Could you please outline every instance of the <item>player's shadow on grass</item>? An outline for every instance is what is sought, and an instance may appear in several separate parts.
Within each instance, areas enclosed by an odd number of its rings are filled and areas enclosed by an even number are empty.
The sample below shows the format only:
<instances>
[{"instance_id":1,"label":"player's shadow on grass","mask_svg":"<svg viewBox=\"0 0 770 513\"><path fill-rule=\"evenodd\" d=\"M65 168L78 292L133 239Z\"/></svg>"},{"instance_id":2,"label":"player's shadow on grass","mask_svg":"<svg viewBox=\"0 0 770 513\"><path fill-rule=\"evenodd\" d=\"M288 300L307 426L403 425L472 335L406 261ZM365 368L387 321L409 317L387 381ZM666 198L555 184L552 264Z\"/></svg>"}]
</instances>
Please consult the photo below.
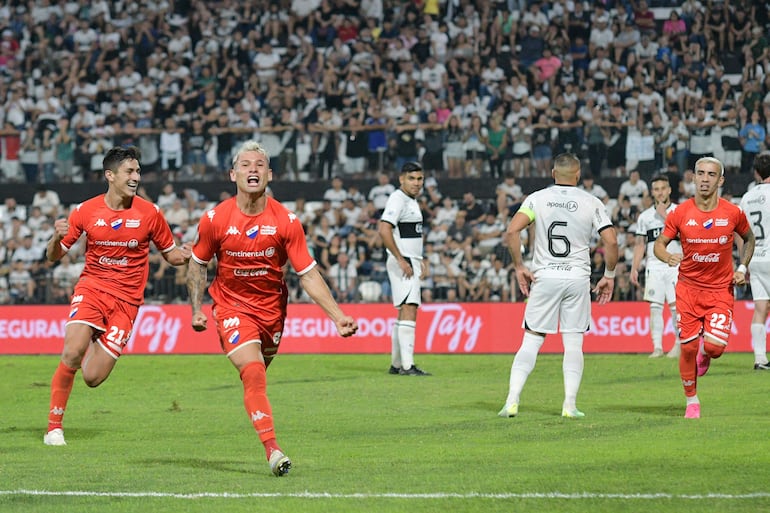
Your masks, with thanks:
<instances>
[{"instance_id":1,"label":"player's shadow on grass","mask_svg":"<svg viewBox=\"0 0 770 513\"><path fill-rule=\"evenodd\" d=\"M139 465L145 466L156 465L165 465L180 468L186 468L208 470L250 475L254 475L253 462L246 462L239 460L217 460L197 458L148 458L134 461Z\"/></svg>"}]
</instances>

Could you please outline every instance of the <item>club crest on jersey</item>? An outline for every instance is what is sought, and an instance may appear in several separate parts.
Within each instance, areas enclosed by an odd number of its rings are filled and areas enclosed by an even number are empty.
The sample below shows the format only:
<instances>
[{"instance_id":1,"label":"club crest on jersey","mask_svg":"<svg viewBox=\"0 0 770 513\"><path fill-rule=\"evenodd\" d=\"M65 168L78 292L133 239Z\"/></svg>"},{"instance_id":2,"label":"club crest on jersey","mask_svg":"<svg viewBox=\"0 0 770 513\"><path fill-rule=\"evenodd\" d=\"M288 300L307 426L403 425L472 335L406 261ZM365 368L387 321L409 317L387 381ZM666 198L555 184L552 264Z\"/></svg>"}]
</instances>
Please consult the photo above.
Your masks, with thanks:
<instances>
[{"instance_id":1,"label":"club crest on jersey","mask_svg":"<svg viewBox=\"0 0 770 513\"><path fill-rule=\"evenodd\" d=\"M707 229L709 229L713 227L714 226L714 222L713 218L710 218L703 223L703 227Z\"/></svg>"},{"instance_id":2,"label":"club crest on jersey","mask_svg":"<svg viewBox=\"0 0 770 513\"><path fill-rule=\"evenodd\" d=\"M259 225L257 225L245 231L248 238L253 239L258 235L259 231Z\"/></svg>"},{"instance_id":3,"label":"club crest on jersey","mask_svg":"<svg viewBox=\"0 0 770 513\"><path fill-rule=\"evenodd\" d=\"M111 226L113 230L117 230L121 228L123 224L123 219L117 219L113 221L111 221L110 226Z\"/></svg>"},{"instance_id":4,"label":"club crest on jersey","mask_svg":"<svg viewBox=\"0 0 770 513\"><path fill-rule=\"evenodd\" d=\"M239 331L235 330L228 338L228 343L232 344L236 344L238 343L240 339L240 335Z\"/></svg>"},{"instance_id":5,"label":"club crest on jersey","mask_svg":"<svg viewBox=\"0 0 770 513\"><path fill-rule=\"evenodd\" d=\"M69 317L69 318L73 318L76 314L78 311L78 307L74 307L70 310Z\"/></svg>"}]
</instances>

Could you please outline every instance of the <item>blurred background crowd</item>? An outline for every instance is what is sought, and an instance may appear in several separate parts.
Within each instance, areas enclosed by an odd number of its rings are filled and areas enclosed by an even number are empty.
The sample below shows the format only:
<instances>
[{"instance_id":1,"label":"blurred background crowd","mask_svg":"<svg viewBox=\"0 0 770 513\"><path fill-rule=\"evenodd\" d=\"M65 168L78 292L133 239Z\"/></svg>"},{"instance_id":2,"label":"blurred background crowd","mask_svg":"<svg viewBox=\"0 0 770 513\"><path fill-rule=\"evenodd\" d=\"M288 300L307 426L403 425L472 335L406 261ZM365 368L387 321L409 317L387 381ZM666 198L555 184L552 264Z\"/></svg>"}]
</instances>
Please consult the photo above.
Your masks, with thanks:
<instances>
[{"instance_id":1,"label":"blurred background crowd","mask_svg":"<svg viewBox=\"0 0 770 513\"><path fill-rule=\"evenodd\" d=\"M76 199L58 197L66 185L99 183L103 153L113 145L137 145L142 151L143 181L158 184L143 193L162 207L179 240L192 240L200 213L228 193L211 194L211 183L224 182L233 150L245 139L257 139L269 151L276 181L317 182L314 195L282 194L278 199L295 209L305 225L309 244L340 301L387 301L389 291L376 221L403 161L421 160L428 176L421 202L426 218L426 255L432 267L425 288L425 301L506 301L523 299L511 285L510 258L500 241L508 220L527 192L530 178L548 179L553 155L570 150L583 159L583 186L602 199L620 230L621 251L615 299L638 300L642 292L628 282L636 214L650 204L646 184L654 173L667 173L676 199L693 194L691 166L700 156L713 155L724 161L728 175L750 182L752 158L770 144L770 58L767 2L739 0L710 1L620 0L596 1L461 0L109 1L6 1L0 8L0 177L4 202L0 210L0 303L66 303L82 264L82 247L55 266L42 257L55 217L66 215ZM167 268L157 255L153 258L148 301L185 301L184 269ZM13 190L24 185L36 189L31 201L16 201ZM492 189L449 186L477 180L494 180ZM595 274L603 272L602 247L592 253ZM294 301L307 300L295 286ZM738 198L745 190L724 189Z\"/></svg>"}]
</instances>

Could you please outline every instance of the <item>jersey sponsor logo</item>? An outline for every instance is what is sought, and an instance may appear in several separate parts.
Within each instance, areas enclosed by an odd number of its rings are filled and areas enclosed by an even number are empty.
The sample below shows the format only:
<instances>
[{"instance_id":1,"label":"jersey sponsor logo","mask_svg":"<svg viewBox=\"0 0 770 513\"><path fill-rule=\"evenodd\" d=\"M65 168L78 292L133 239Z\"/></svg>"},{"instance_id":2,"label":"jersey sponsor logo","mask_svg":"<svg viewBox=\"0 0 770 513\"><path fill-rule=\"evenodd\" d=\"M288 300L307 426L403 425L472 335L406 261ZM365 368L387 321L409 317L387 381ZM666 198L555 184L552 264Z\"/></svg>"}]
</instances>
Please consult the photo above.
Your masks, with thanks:
<instances>
[{"instance_id":1,"label":"jersey sponsor logo","mask_svg":"<svg viewBox=\"0 0 770 513\"><path fill-rule=\"evenodd\" d=\"M140 225L140 219L127 219L126 222L126 228L138 228Z\"/></svg>"},{"instance_id":2,"label":"jersey sponsor logo","mask_svg":"<svg viewBox=\"0 0 770 513\"><path fill-rule=\"evenodd\" d=\"M99 262L101 265L112 266L119 266L124 267L128 265L128 261L127 256L119 259L103 256L99 258Z\"/></svg>"},{"instance_id":3,"label":"jersey sponsor logo","mask_svg":"<svg viewBox=\"0 0 770 513\"><path fill-rule=\"evenodd\" d=\"M239 317L235 316L237 317L226 318L228 319L223 320L223 329L227 329L239 326L240 325L240 321Z\"/></svg>"},{"instance_id":4,"label":"jersey sponsor logo","mask_svg":"<svg viewBox=\"0 0 770 513\"><path fill-rule=\"evenodd\" d=\"M235 227L233 226L229 226L227 230L226 235L239 235L242 233Z\"/></svg>"},{"instance_id":5,"label":"jersey sponsor logo","mask_svg":"<svg viewBox=\"0 0 770 513\"><path fill-rule=\"evenodd\" d=\"M728 219L726 218L717 218L715 221L715 226L719 227L723 227L728 226Z\"/></svg>"},{"instance_id":6,"label":"jersey sponsor logo","mask_svg":"<svg viewBox=\"0 0 770 513\"><path fill-rule=\"evenodd\" d=\"M692 256L692 260L696 262L705 263L715 263L720 261L720 255L716 251L711 253L705 254L702 255L698 253L694 253Z\"/></svg>"},{"instance_id":7,"label":"jersey sponsor logo","mask_svg":"<svg viewBox=\"0 0 770 513\"><path fill-rule=\"evenodd\" d=\"M277 232L277 226L263 225L261 227L261 233L264 235L275 235Z\"/></svg>"},{"instance_id":8,"label":"jersey sponsor logo","mask_svg":"<svg viewBox=\"0 0 770 513\"><path fill-rule=\"evenodd\" d=\"M253 239L258 235L259 231L259 227L258 225L251 228L246 231L246 234L248 238Z\"/></svg>"},{"instance_id":9,"label":"jersey sponsor logo","mask_svg":"<svg viewBox=\"0 0 770 513\"><path fill-rule=\"evenodd\" d=\"M689 219L686 224L686 226L697 226L697 222L693 219Z\"/></svg>"},{"instance_id":10,"label":"jersey sponsor logo","mask_svg":"<svg viewBox=\"0 0 770 513\"><path fill-rule=\"evenodd\" d=\"M95 245L102 246L121 247L125 247L129 244L125 241L102 240L101 240L97 240L93 242Z\"/></svg>"},{"instance_id":11,"label":"jersey sponsor logo","mask_svg":"<svg viewBox=\"0 0 770 513\"><path fill-rule=\"evenodd\" d=\"M264 276L268 274L268 270L264 268L260 268L258 269L234 269L234 275L237 276L245 277Z\"/></svg>"},{"instance_id":12,"label":"jersey sponsor logo","mask_svg":"<svg viewBox=\"0 0 770 513\"><path fill-rule=\"evenodd\" d=\"M240 335L239 331L235 330L228 338L228 343L232 344L236 344L238 343L240 339Z\"/></svg>"},{"instance_id":13,"label":"jersey sponsor logo","mask_svg":"<svg viewBox=\"0 0 770 513\"><path fill-rule=\"evenodd\" d=\"M138 247L139 243L138 240L134 239L130 239L132 240L129 240L127 245L128 247L133 249Z\"/></svg>"},{"instance_id":14,"label":"jersey sponsor logo","mask_svg":"<svg viewBox=\"0 0 770 513\"><path fill-rule=\"evenodd\" d=\"M121 228L123 224L123 219L116 219L110 223L110 226L114 229L112 230L117 230Z\"/></svg>"},{"instance_id":15,"label":"jersey sponsor logo","mask_svg":"<svg viewBox=\"0 0 770 513\"><path fill-rule=\"evenodd\" d=\"M703 238L697 237L699 238L687 238L684 240L688 243L695 244L711 244L718 243L720 242L720 238Z\"/></svg>"},{"instance_id":16,"label":"jersey sponsor logo","mask_svg":"<svg viewBox=\"0 0 770 513\"><path fill-rule=\"evenodd\" d=\"M546 204L547 207L554 208L560 208L565 209L569 212L575 212L578 207L577 201L563 201L559 202L555 201L548 201Z\"/></svg>"},{"instance_id":17,"label":"jersey sponsor logo","mask_svg":"<svg viewBox=\"0 0 770 513\"><path fill-rule=\"evenodd\" d=\"M270 246L264 250L256 251L236 251L226 250L226 254L232 257L239 258L270 257L274 256L275 252L275 247Z\"/></svg>"},{"instance_id":18,"label":"jersey sponsor logo","mask_svg":"<svg viewBox=\"0 0 770 513\"><path fill-rule=\"evenodd\" d=\"M703 227L707 229L713 228L714 222L713 218L711 218L703 222Z\"/></svg>"},{"instance_id":19,"label":"jersey sponsor logo","mask_svg":"<svg viewBox=\"0 0 770 513\"><path fill-rule=\"evenodd\" d=\"M766 200L765 196L763 195L760 196L756 198L747 201L748 204L764 204Z\"/></svg>"},{"instance_id":20,"label":"jersey sponsor logo","mask_svg":"<svg viewBox=\"0 0 770 513\"><path fill-rule=\"evenodd\" d=\"M719 244L726 244L728 240L728 236L724 235L721 235L718 240Z\"/></svg>"},{"instance_id":21,"label":"jersey sponsor logo","mask_svg":"<svg viewBox=\"0 0 770 513\"><path fill-rule=\"evenodd\" d=\"M100 227L104 227L108 225L107 224L105 220L101 218L100 218L95 222L94 226Z\"/></svg>"}]
</instances>

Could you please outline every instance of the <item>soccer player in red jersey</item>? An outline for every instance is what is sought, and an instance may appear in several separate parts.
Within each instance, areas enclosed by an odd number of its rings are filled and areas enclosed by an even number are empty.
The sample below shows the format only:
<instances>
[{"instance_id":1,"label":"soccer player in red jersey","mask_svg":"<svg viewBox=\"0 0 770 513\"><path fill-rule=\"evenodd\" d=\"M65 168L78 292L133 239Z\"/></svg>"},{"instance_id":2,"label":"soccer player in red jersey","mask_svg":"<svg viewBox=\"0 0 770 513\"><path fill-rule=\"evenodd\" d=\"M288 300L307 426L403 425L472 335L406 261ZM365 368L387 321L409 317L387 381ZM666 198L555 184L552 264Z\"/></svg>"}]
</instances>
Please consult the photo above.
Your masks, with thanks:
<instances>
[{"instance_id":1,"label":"soccer player in red jersey","mask_svg":"<svg viewBox=\"0 0 770 513\"><path fill-rule=\"evenodd\" d=\"M267 151L254 141L247 141L236 151L229 179L236 184L237 194L202 215L188 270L187 282L192 310L192 327L198 332L207 328L207 316L201 309L207 278L207 265L215 256L217 260L216 275L208 290L213 302L212 312L221 347L239 373L243 384L246 411L264 446L271 470L277 476L286 475L292 463L277 445L271 407L266 391L266 369L278 351L286 315L288 291L284 278L284 269L288 260L300 277L300 285L334 322L339 334L344 337L354 335L358 328L356 321L343 313L331 293L307 247L304 230L297 216L265 193L272 176Z\"/></svg>"},{"instance_id":2,"label":"soccer player in red jersey","mask_svg":"<svg viewBox=\"0 0 770 513\"><path fill-rule=\"evenodd\" d=\"M142 303L149 271L148 260L151 242L160 250L164 258L172 265L184 265L190 257L190 246L176 247L170 227L158 207L136 195L141 176L139 149L116 147L109 150L103 160L104 176L108 183L108 192L83 202L74 209L68 219L55 220L55 233L48 242L46 254L49 261L60 260L85 232L86 236L85 266L74 289L61 359L52 379L48 431L44 438L45 445L65 445L62 421L77 369L82 368L83 379L89 387L96 387L108 378L130 337L133 324Z\"/></svg>"},{"instance_id":3,"label":"soccer player in red jersey","mask_svg":"<svg viewBox=\"0 0 770 513\"><path fill-rule=\"evenodd\" d=\"M726 348L732 326L734 300L733 285L745 285L746 271L754 251L755 239L745 214L735 205L719 197L719 187L724 183L724 167L720 161L710 156L698 159L695 166L696 194L668 214L663 231L655 241L654 253L657 258L671 266L679 265L679 277L676 287L677 321L681 346L679 366L687 404L684 418L700 418L700 404L697 394L697 377L705 374L712 358L718 358ZM738 268L734 270L732 252L735 233L743 239ZM666 245L677 237L681 241L682 254L669 252Z\"/></svg>"}]
</instances>

